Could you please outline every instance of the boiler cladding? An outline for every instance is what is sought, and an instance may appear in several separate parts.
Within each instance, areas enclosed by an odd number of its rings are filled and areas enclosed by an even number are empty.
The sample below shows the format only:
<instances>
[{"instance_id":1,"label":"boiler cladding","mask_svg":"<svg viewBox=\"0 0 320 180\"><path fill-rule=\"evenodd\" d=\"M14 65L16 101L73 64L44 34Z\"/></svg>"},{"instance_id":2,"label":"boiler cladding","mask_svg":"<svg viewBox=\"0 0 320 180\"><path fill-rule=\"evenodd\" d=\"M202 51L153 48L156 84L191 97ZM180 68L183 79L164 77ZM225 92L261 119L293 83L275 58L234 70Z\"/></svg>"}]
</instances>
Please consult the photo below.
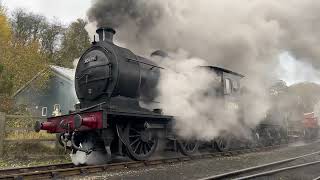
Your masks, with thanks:
<instances>
[{"instance_id":1,"label":"boiler cladding","mask_svg":"<svg viewBox=\"0 0 320 180\"><path fill-rule=\"evenodd\" d=\"M77 95L82 107L87 107L101 102L105 102L116 97L120 97L126 99L139 99L152 100L156 95L156 87L159 77L160 71L158 66L150 60L136 55L128 49L117 46L113 42L113 36L116 32L111 28L100 28L96 31L99 36L99 42L94 41L92 47L87 50L81 57L76 69L75 80L75 87Z\"/></svg>"}]
</instances>

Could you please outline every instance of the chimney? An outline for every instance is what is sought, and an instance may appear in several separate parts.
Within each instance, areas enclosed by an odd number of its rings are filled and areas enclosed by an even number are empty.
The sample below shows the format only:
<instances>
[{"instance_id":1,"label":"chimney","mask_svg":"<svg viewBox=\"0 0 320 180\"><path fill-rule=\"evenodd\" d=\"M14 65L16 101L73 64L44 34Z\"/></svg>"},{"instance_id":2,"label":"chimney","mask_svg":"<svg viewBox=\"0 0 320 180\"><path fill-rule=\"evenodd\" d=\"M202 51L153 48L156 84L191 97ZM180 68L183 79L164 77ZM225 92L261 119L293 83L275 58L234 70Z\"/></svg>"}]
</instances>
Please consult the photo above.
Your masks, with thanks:
<instances>
[{"instance_id":1,"label":"chimney","mask_svg":"<svg viewBox=\"0 0 320 180\"><path fill-rule=\"evenodd\" d=\"M96 32L97 33L99 37L99 41L107 41L113 43L113 37L116 32L113 28L109 27L101 27L97 29Z\"/></svg>"}]
</instances>

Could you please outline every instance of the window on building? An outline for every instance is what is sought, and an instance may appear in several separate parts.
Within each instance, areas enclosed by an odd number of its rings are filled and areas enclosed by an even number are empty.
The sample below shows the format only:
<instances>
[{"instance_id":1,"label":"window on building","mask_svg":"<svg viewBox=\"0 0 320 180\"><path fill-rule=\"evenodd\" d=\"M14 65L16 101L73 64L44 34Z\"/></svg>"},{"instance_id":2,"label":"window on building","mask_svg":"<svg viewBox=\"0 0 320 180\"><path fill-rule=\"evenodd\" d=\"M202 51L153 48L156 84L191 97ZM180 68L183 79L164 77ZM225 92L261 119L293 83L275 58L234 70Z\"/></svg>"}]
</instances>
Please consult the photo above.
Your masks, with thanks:
<instances>
[{"instance_id":1,"label":"window on building","mask_svg":"<svg viewBox=\"0 0 320 180\"><path fill-rule=\"evenodd\" d=\"M52 116L60 116L61 114L61 108L60 104L55 104L53 108Z\"/></svg>"},{"instance_id":2,"label":"window on building","mask_svg":"<svg viewBox=\"0 0 320 180\"><path fill-rule=\"evenodd\" d=\"M54 110L60 111L61 107L60 104L54 104Z\"/></svg>"},{"instance_id":3,"label":"window on building","mask_svg":"<svg viewBox=\"0 0 320 180\"><path fill-rule=\"evenodd\" d=\"M47 107L42 107L42 116L47 116Z\"/></svg>"}]
</instances>

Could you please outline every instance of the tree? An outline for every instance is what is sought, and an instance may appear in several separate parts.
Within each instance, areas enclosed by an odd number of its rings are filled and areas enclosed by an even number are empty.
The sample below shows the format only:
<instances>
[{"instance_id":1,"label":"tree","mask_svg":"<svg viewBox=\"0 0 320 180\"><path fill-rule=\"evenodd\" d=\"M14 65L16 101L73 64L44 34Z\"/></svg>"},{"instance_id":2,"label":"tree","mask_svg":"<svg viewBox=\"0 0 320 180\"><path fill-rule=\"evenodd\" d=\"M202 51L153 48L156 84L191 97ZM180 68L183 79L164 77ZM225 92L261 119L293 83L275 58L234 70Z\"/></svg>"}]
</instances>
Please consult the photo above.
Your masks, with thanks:
<instances>
[{"instance_id":1,"label":"tree","mask_svg":"<svg viewBox=\"0 0 320 180\"><path fill-rule=\"evenodd\" d=\"M87 26L87 22L82 19L77 19L75 22L71 23L71 24L67 29L62 40L61 48L60 53L59 60L56 64L67 67L72 67L72 64L75 59L80 57L83 52L90 46L90 39L88 34L86 30L85 29L86 24Z\"/></svg>"},{"instance_id":2,"label":"tree","mask_svg":"<svg viewBox=\"0 0 320 180\"><path fill-rule=\"evenodd\" d=\"M40 39L40 36L43 30L44 26L46 26L47 22L45 17L40 15L25 12L23 9L17 9L12 13L11 22L12 27L15 40L16 43L28 44Z\"/></svg>"},{"instance_id":3,"label":"tree","mask_svg":"<svg viewBox=\"0 0 320 180\"><path fill-rule=\"evenodd\" d=\"M85 29L86 23L84 20L80 19L72 23L66 30L58 21L52 22L48 22L47 19L40 15L26 12L20 9L16 10L9 21L4 9L0 7L0 101L1 103L6 105L4 109L0 102L0 111L9 108L11 95L20 88L27 82L33 78L36 74L48 68L49 63L63 66L72 67L73 60L81 55L85 49L89 47L90 43L89 36ZM42 84L38 84L45 86L46 81L49 77L51 73L46 73L41 80Z\"/></svg>"},{"instance_id":4,"label":"tree","mask_svg":"<svg viewBox=\"0 0 320 180\"><path fill-rule=\"evenodd\" d=\"M32 13L28 13L21 9L17 9L12 13L11 22L14 38L14 44L21 44L25 45L37 42L39 43L39 49L50 61L54 61L54 55L57 51L59 49L60 39L63 34L64 29L60 22L56 20L50 23L44 16Z\"/></svg>"},{"instance_id":5,"label":"tree","mask_svg":"<svg viewBox=\"0 0 320 180\"><path fill-rule=\"evenodd\" d=\"M11 39L11 30L8 22L5 13L4 9L0 6L0 55L1 53L0 60L0 94L9 94L12 90L12 85L13 87L11 80L11 75L5 67L4 64L5 59L7 59L9 54L7 53L9 42Z\"/></svg>"},{"instance_id":6,"label":"tree","mask_svg":"<svg viewBox=\"0 0 320 180\"><path fill-rule=\"evenodd\" d=\"M48 68L49 60L54 57L53 53L56 53L59 48L59 38L63 33L63 27L58 23L48 23L43 16L27 13L21 10L15 11L9 24L8 18L4 10L0 4L0 103L0 111L8 111L12 110L12 104L11 95L17 90L34 77L38 73ZM42 84L38 84L44 87L50 74L46 73L41 80Z\"/></svg>"},{"instance_id":7,"label":"tree","mask_svg":"<svg viewBox=\"0 0 320 180\"><path fill-rule=\"evenodd\" d=\"M6 17L4 8L0 6L0 38L1 44L7 43L10 40L11 36L11 31L10 26L7 20L7 17Z\"/></svg>"},{"instance_id":8,"label":"tree","mask_svg":"<svg viewBox=\"0 0 320 180\"><path fill-rule=\"evenodd\" d=\"M3 8L0 3L0 103L0 111L8 111L10 108L11 102L9 98L8 99L9 95L13 90L13 83L11 71L5 67L5 60L7 60L9 56L8 50L10 50L11 32L10 25L7 19L4 8Z\"/></svg>"},{"instance_id":9,"label":"tree","mask_svg":"<svg viewBox=\"0 0 320 180\"><path fill-rule=\"evenodd\" d=\"M61 37L62 36L65 29L63 28L61 24L57 21L58 22L50 23L46 23L43 25L43 29L40 35L41 47L41 51L46 54L46 55L50 62L54 62L56 58L55 56L57 51L59 50L60 41Z\"/></svg>"},{"instance_id":10,"label":"tree","mask_svg":"<svg viewBox=\"0 0 320 180\"><path fill-rule=\"evenodd\" d=\"M31 17L31 15L26 15L26 13L20 10L16 11L16 15L17 19L13 20L12 26L11 28L6 15L2 10L0 16L0 31L6 33L1 33L0 36L2 41L0 44L0 55L1 75L0 73L1 78L0 87L3 88L0 92L6 92L7 96L8 96L19 88L33 77L36 73L41 71L46 68L47 68L48 64L46 59L44 55L41 51L40 45L38 39L40 36L39 24L41 24L42 20L41 16L35 16L36 18ZM30 27L34 24L35 22L35 27ZM21 21L25 20L25 22Z\"/></svg>"}]
</instances>

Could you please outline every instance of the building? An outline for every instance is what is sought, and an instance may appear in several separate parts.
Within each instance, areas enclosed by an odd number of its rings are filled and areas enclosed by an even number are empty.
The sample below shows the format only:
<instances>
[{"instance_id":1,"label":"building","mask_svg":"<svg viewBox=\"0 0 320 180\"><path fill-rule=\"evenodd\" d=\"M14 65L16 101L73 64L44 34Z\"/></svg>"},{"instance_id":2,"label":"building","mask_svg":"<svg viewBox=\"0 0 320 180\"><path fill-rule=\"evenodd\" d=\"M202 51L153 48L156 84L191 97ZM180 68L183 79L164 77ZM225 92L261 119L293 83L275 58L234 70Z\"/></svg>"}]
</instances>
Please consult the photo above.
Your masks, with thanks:
<instances>
[{"instance_id":1,"label":"building","mask_svg":"<svg viewBox=\"0 0 320 180\"><path fill-rule=\"evenodd\" d=\"M69 112L69 110L74 110L74 106L78 101L75 91L74 86L74 77L75 71L72 69L65 68L57 66L51 66L46 70L41 72L36 75L13 95L14 102L16 107L20 108L24 108L34 116L40 116L47 117L52 116L54 109L54 105L56 108L60 108L61 114L65 114ZM38 88L36 85L38 81L41 81L41 77L43 76L47 70L51 73L49 78L44 88Z\"/></svg>"}]
</instances>

